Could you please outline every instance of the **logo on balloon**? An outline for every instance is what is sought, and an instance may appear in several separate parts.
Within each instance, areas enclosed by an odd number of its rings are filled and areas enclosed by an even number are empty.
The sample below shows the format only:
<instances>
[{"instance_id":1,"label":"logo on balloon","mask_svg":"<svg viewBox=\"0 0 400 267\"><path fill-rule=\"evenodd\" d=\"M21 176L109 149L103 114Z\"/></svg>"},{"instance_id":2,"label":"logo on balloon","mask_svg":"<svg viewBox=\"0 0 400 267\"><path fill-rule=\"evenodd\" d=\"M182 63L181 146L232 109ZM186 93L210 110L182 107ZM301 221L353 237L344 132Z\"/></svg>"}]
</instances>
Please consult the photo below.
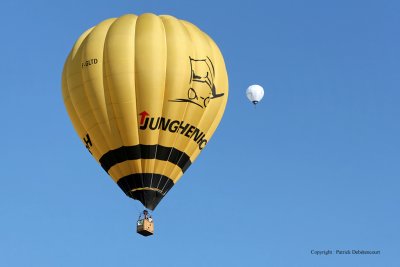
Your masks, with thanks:
<instances>
[{"instance_id":1,"label":"logo on balloon","mask_svg":"<svg viewBox=\"0 0 400 267\"><path fill-rule=\"evenodd\" d=\"M188 102L196 105L202 108L206 108L210 101L213 99L220 97L224 95L224 93L218 93L214 83L215 71L213 64L209 57L205 59L196 59L189 57L190 65L191 70L190 73L189 87L187 93L187 98L179 98L168 101L173 102Z\"/></svg>"}]
</instances>

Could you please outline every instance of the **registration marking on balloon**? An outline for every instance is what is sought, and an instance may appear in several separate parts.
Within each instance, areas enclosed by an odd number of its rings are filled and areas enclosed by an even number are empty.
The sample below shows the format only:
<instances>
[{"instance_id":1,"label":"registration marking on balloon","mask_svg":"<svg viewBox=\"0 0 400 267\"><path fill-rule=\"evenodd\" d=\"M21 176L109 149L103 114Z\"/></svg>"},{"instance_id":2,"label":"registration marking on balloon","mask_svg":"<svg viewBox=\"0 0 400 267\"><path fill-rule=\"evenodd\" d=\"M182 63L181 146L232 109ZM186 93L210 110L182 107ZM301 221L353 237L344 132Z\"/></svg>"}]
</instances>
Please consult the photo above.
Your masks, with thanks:
<instances>
[{"instance_id":1,"label":"registration marking on balloon","mask_svg":"<svg viewBox=\"0 0 400 267\"><path fill-rule=\"evenodd\" d=\"M81 63L81 67L83 68L88 67L92 65L94 65L98 63L98 59L97 58L93 58L88 60L87 60Z\"/></svg>"},{"instance_id":2,"label":"registration marking on balloon","mask_svg":"<svg viewBox=\"0 0 400 267\"><path fill-rule=\"evenodd\" d=\"M154 130L160 130L167 131L173 133L178 133L190 139L191 139L197 143L200 150L204 148L208 141L205 137L205 133L195 126L185 122L181 120L175 120L169 119L162 117L151 117L150 114L145 111L139 113L140 117L140 130L147 130L145 129Z\"/></svg>"}]
</instances>

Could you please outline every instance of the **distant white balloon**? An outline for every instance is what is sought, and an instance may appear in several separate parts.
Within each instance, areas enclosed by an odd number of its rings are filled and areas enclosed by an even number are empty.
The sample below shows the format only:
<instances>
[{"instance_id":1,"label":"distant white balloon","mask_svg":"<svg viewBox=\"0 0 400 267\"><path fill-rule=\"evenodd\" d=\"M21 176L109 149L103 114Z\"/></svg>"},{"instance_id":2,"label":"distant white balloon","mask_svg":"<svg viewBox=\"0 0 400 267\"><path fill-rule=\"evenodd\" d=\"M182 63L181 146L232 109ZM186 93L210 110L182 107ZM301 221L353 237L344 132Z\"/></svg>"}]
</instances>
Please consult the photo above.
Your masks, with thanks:
<instances>
[{"instance_id":1,"label":"distant white balloon","mask_svg":"<svg viewBox=\"0 0 400 267\"><path fill-rule=\"evenodd\" d=\"M247 98L255 105L263 98L264 94L264 88L259 85L252 85L248 87L246 91Z\"/></svg>"}]
</instances>

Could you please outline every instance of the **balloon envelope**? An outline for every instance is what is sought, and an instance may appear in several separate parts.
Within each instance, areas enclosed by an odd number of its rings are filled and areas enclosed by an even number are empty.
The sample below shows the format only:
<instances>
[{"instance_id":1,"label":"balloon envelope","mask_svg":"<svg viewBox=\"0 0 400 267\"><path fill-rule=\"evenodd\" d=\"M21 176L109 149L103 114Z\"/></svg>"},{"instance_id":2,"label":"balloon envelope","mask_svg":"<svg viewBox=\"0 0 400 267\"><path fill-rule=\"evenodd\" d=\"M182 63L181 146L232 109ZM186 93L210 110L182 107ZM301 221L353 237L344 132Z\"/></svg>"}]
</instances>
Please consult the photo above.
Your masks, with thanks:
<instances>
[{"instance_id":1,"label":"balloon envelope","mask_svg":"<svg viewBox=\"0 0 400 267\"><path fill-rule=\"evenodd\" d=\"M76 42L65 63L62 76L62 89L65 106L75 129L86 148L112 178L127 195L142 202L145 207L153 210L161 200L180 178L206 145L221 120L227 102L228 92L228 78L222 54L211 38L191 23L177 19L171 16L157 16L153 14L145 14L138 16L130 14L121 17L106 20L83 33Z\"/></svg>"},{"instance_id":2,"label":"balloon envelope","mask_svg":"<svg viewBox=\"0 0 400 267\"><path fill-rule=\"evenodd\" d=\"M254 104L257 104L262 99L264 95L264 91L262 87L259 85L252 85L248 87L246 91L247 98Z\"/></svg>"}]
</instances>

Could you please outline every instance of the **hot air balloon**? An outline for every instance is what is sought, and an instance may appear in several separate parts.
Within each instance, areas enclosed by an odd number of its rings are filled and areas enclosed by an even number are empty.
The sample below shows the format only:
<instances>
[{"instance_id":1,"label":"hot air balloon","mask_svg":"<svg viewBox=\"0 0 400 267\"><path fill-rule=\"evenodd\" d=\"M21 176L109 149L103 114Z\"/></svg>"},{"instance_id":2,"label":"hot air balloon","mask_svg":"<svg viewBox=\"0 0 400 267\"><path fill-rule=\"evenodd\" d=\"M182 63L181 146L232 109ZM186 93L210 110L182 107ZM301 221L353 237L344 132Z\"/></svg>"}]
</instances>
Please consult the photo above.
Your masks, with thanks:
<instances>
[{"instance_id":1,"label":"hot air balloon","mask_svg":"<svg viewBox=\"0 0 400 267\"><path fill-rule=\"evenodd\" d=\"M259 103L263 97L264 96L264 92L263 87L262 87L259 85L252 85L248 87L246 91L247 98L255 105Z\"/></svg>"},{"instance_id":2,"label":"hot air balloon","mask_svg":"<svg viewBox=\"0 0 400 267\"><path fill-rule=\"evenodd\" d=\"M208 143L223 115L228 96L228 79L223 57L218 47L209 36L191 23L166 15L143 14L139 16L129 14L118 18L108 19L83 33L75 43L65 63L62 76L62 92L65 105L71 121L83 144L101 166L112 178L127 196L139 201L148 209L154 210L161 200L178 181Z\"/></svg>"}]
</instances>

